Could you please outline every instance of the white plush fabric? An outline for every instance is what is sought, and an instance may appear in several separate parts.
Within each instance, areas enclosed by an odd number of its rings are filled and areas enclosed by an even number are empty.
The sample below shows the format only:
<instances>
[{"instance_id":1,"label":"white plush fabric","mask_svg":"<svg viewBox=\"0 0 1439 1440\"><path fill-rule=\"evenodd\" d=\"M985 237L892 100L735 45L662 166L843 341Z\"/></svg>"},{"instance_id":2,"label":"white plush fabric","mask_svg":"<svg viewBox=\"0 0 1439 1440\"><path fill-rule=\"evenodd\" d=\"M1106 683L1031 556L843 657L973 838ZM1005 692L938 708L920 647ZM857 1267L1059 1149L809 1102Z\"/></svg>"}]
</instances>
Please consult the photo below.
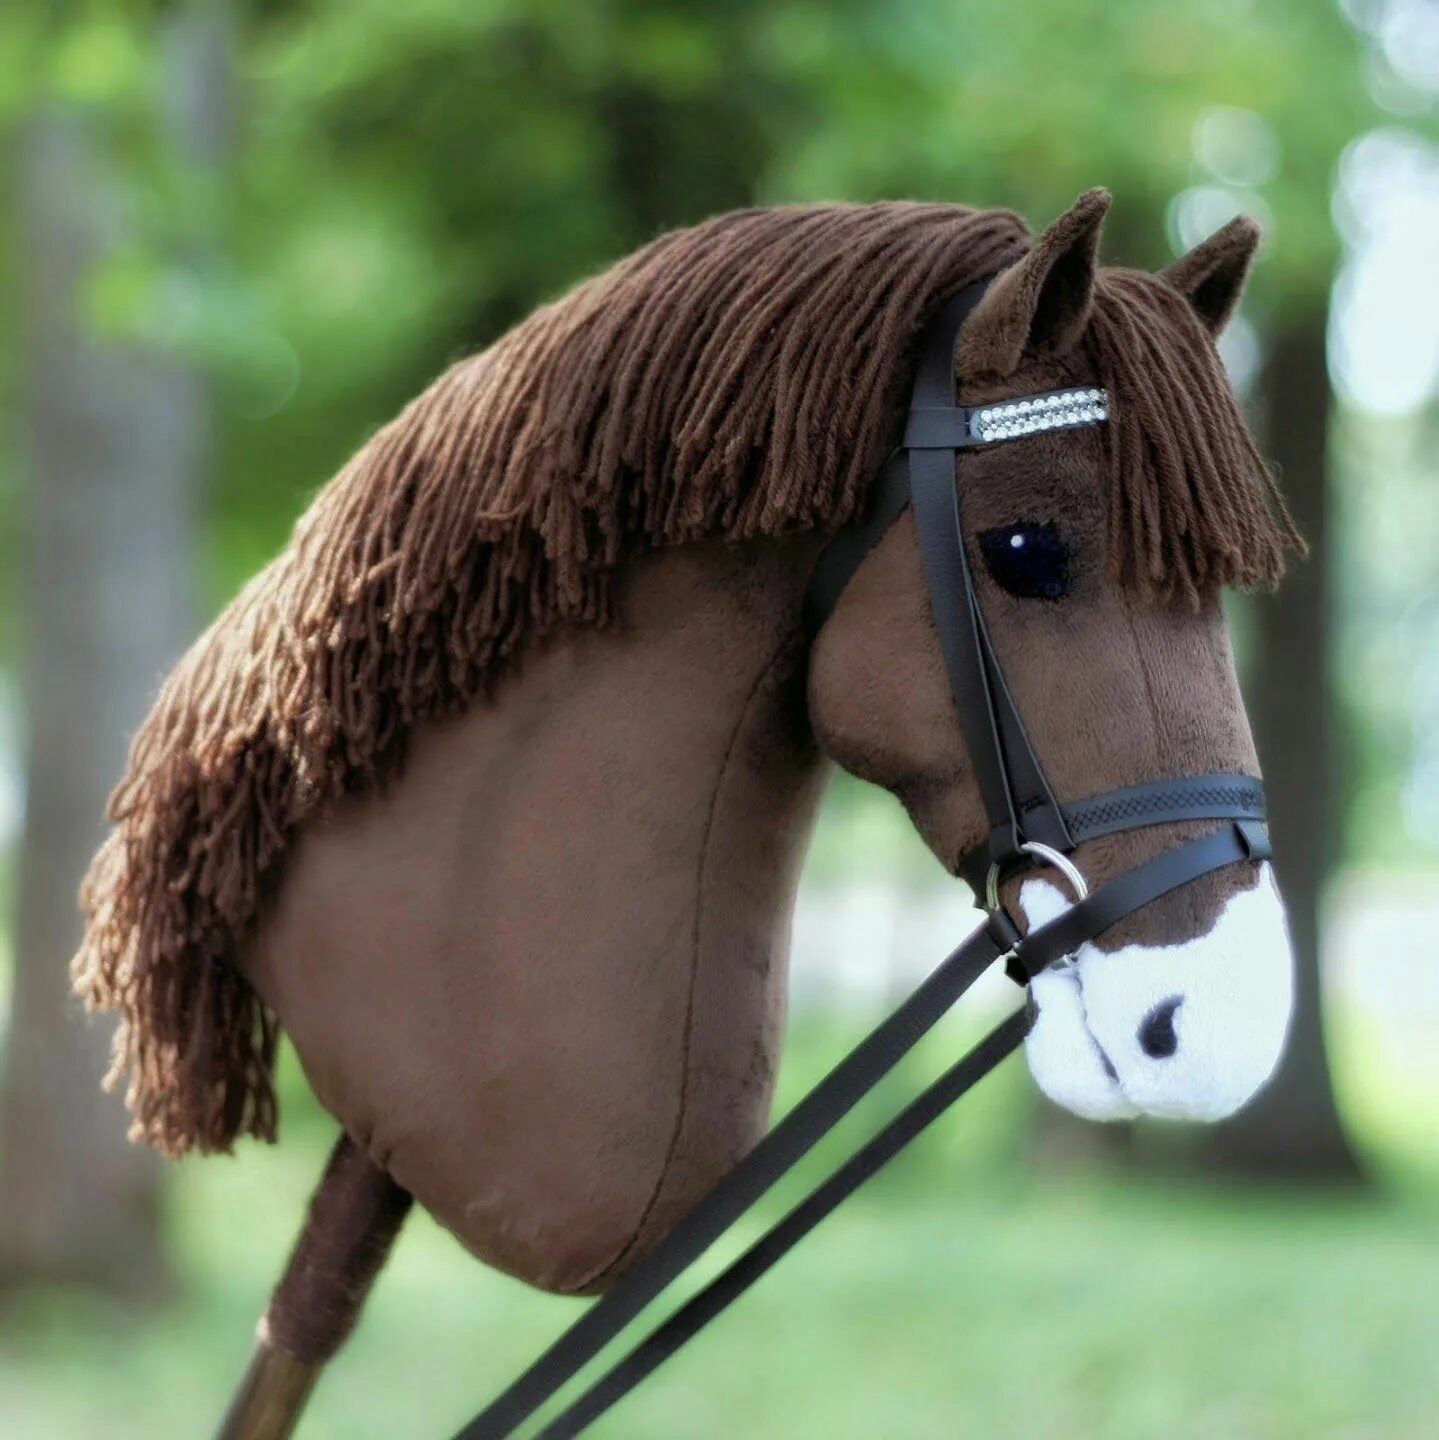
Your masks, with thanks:
<instances>
[{"instance_id":1,"label":"white plush fabric","mask_svg":"<svg viewBox=\"0 0 1439 1440\"><path fill-rule=\"evenodd\" d=\"M1039 1014L1026 1045L1030 1068L1041 1089L1056 1102L1087 1119L1120 1120L1143 1114L1212 1122L1235 1112L1261 1088L1279 1062L1292 1009L1293 967L1283 907L1269 865L1264 865L1256 885L1233 896L1208 934L1172 947L1129 946L1108 954L1087 943L1069 968L1050 969L1034 979L1030 990ZM1020 900L1029 926L1042 925L1068 908L1068 901L1050 881L1036 877L1023 883ZM1148 1019L1151 1050L1174 1046L1169 1055L1147 1054L1140 1037Z\"/></svg>"}]
</instances>

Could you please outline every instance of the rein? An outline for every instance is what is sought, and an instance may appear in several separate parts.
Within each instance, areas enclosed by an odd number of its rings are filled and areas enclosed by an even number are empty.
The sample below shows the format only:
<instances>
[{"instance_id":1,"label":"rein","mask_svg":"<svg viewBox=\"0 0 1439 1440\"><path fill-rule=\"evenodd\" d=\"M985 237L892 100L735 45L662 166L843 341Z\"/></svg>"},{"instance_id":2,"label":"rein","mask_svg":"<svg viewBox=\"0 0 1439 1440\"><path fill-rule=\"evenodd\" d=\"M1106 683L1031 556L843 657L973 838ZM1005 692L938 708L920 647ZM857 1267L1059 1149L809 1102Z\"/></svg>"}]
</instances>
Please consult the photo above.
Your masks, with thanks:
<instances>
[{"instance_id":1,"label":"rein","mask_svg":"<svg viewBox=\"0 0 1439 1440\"><path fill-rule=\"evenodd\" d=\"M866 517L834 538L817 563L804 608L811 633L817 633L855 571L907 504L912 506L934 618L956 708L990 825L988 839L958 867L987 901L988 918L902 1004L854 1049L628 1273L611 1287L454 1440L503 1440L523 1425L833 1129L998 960L1021 986L1147 903L1216 869L1270 857L1263 788L1255 777L1224 774L1154 780L1065 805L1055 799L1006 684L981 611L963 538L955 471L958 452L1040 431L1100 424L1108 418L1103 390L1062 391L970 408L955 405L954 350L960 329L991 281L983 280L952 297L924 329L904 440L883 468ZM563 1440L581 1433L755 1282L854 1191L1020 1045L1033 1022L1027 1006L1012 1013L723 1271L635 1346L537 1434L537 1440ZM1198 820L1225 821L1223 827L1179 845L1089 891L1066 857L1087 839L1157 824ZM999 880L1042 864L1060 868L1077 888L1076 903L1056 919L1025 934L998 901Z\"/></svg>"}]
</instances>

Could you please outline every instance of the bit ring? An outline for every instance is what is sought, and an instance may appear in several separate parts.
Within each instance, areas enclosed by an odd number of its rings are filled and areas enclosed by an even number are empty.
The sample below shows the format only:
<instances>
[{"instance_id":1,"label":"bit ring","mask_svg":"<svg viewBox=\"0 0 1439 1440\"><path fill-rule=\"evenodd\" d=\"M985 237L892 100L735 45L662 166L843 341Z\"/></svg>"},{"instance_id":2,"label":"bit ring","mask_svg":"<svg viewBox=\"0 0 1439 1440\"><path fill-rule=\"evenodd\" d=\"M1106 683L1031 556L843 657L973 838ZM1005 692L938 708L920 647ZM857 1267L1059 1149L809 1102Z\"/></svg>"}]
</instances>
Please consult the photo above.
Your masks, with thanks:
<instances>
[{"instance_id":1,"label":"bit ring","mask_svg":"<svg viewBox=\"0 0 1439 1440\"><path fill-rule=\"evenodd\" d=\"M1067 879L1074 893L1077 902L1086 899L1089 894L1089 888L1082 874L1068 857L1048 846L1037 842L1023 842L1020 849L1041 863L1057 870ZM986 908L991 914L999 909L999 898L998 891L1000 868L998 864L992 864L987 875L985 891Z\"/></svg>"}]
</instances>

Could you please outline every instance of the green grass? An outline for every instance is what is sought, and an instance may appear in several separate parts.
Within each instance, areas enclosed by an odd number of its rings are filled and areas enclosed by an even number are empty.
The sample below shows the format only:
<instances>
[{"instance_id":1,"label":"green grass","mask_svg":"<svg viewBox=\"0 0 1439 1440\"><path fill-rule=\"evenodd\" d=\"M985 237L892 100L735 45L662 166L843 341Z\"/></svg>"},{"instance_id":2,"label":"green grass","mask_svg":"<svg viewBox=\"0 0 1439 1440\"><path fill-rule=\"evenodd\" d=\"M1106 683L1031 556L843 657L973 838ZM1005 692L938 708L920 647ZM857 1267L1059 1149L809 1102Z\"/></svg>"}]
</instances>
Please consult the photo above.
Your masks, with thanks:
<instances>
[{"instance_id":1,"label":"green grass","mask_svg":"<svg viewBox=\"0 0 1439 1440\"><path fill-rule=\"evenodd\" d=\"M1439 1286L1435 1286L1439 1193L1414 1172L1376 1197L1246 1192L1070 1173L1034 1173L1022 1163L1024 1083L1012 1066L897 1163L593 1433L638 1440L971 1436L1194 1440L1431 1439L1439 1430ZM143 1317L81 1293L17 1296L0 1315L0 1437L200 1437L212 1432L323 1155L328 1133L317 1117L293 1105L291 1132L279 1149L181 1166L171 1217L185 1289L175 1304ZM359 1334L324 1379L302 1431L303 1440L406 1436L441 1440L578 1311L578 1304L537 1295L477 1265L425 1218L414 1219L374 1295ZM796 1036L785 1087L792 1095L844 1042L818 1030ZM850 1130L851 1143L902 1090L912 1089L954 1043L941 1038Z\"/></svg>"}]
</instances>

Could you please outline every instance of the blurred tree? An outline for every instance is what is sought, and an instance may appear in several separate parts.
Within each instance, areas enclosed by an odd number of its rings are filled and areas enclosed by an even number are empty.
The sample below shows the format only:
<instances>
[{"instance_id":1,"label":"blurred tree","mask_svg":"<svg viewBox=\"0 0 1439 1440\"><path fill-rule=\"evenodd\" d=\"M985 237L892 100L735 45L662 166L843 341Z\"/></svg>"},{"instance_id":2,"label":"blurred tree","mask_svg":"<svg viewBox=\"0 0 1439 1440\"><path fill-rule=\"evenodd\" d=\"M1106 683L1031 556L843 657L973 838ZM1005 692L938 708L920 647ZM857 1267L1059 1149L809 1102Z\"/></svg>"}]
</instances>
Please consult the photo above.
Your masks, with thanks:
<instances>
[{"instance_id":1,"label":"blurred tree","mask_svg":"<svg viewBox=\"0 0 1439 1440\"><path fill-rule=\"evenodd\" d=\"M1307 563L1294 568L1278 595L1256 606L1255 660L1246 687L1250 714L1265 767L1279 874L1287 900L1291 935L1301 968L1294 1023L1281 1071L1251 1107L1215 1131L1206 1148L1212 1162L1253 1175L1339 1180L1356 1177L1361 1169L1337 1115L1326 1063L1317 969L1324 885L1339 855L1348 771L1334 671L1335 554L1330 535L1332 504L1328 441L1331 391L1326 366L1327 304L1323 300L1287 309L1268 337L1262 382L1267 449L1283 467L1284 488L1297 522L1311 545Z\"/></svg>"},{"instance_id":2,"label":"blurred tree","mask_svg":"<svg viewBox=\"0 0 1439 1440\"><path fill-rule=\"evenodd\" d=\"M17 913L15 985L0 1088L0 1280L79 1279L132 1293L152 1292L164 1283L157 1160L129 1142L119 1098L100 1093L111 1026L78 1024L66 966L78 940L77 883L102 832L105 797L122 767L127 736L147 709L154 686L193 629L192 563L195 512L209 451L206 385L172 348L112 310L108 325L96 313L108 266L146 256L146 215L133 181L148 161L203 168L212 165L222 145L226 83L226 17L215 5L175 6L165 17L158 61L155 153L116 158L126 140L129 63L139 61L119 30L66 29L45 53L54 66L21 127L16 202L22 393L20 432L26 463L22 591L27 794Z\"/></svg>"},{"instance_id":3,"label":"blurred tree","mask_svg":"<svg viewBox=\"0 0 1439 1440\"><path fill-rule=\"evenodd\" d=\"M536 305L672 226L753 202L803 98L800 82L768 47L765 3L696 6L676 0L622 0L580 8L550 0L398 7L363 1L342 6L313 1L262 11L246 46L258 102L244 157L242 261L249 282L245 325L233 333L220 531L221 594L272 552L300 498L456 354L484 344Z\"/></svg>"}]
</instances>

